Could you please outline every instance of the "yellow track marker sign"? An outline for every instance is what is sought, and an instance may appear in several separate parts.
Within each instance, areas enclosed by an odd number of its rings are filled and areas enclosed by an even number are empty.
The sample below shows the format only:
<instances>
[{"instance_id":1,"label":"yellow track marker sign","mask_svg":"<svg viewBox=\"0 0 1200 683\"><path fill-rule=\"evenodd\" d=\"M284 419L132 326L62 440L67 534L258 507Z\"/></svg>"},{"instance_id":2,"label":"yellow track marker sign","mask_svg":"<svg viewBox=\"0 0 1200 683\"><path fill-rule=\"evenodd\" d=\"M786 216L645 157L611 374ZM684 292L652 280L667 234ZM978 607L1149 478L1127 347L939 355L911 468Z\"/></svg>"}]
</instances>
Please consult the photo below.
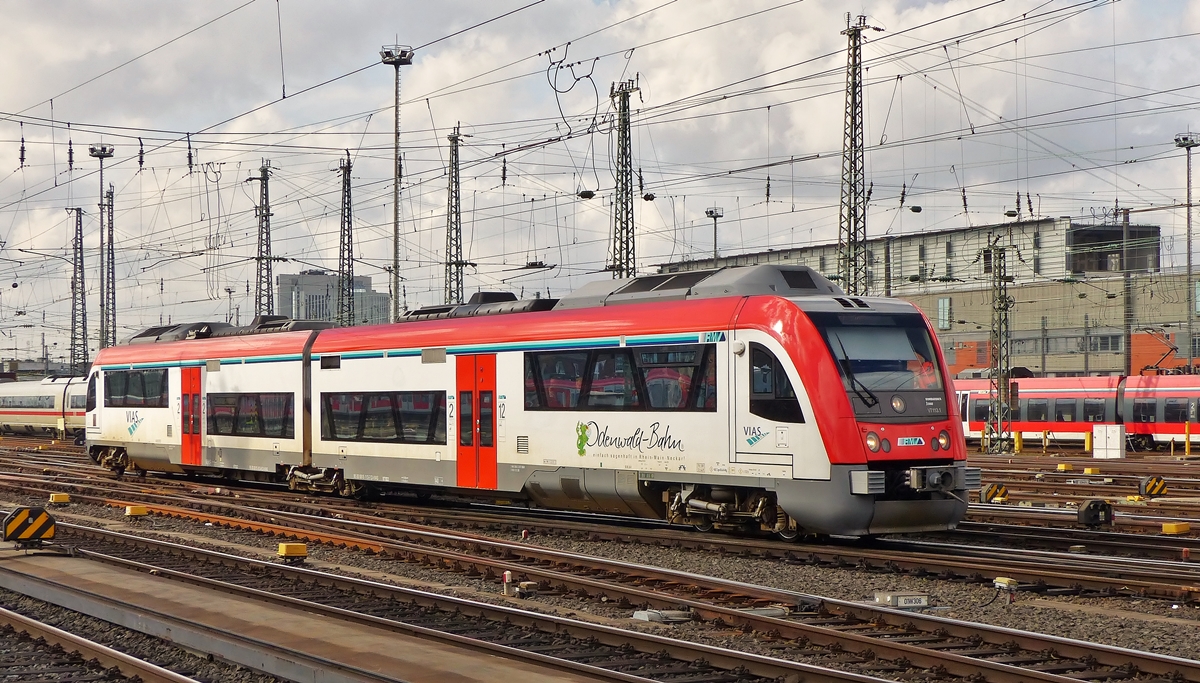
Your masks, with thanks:
<instances>
[{"instance_id":1,"label":"yellow track marker sign","mask_svg":"<svg viewBox=\"0 0 1200 683\"><path fill-rule=\"evenodd\" d=\"M19 507L5 517L3 521L3 540L16 542L20 544L30 544L53 539L56 531L56 523L53 517L41 507Z\"/></svg>"}]
</instances>

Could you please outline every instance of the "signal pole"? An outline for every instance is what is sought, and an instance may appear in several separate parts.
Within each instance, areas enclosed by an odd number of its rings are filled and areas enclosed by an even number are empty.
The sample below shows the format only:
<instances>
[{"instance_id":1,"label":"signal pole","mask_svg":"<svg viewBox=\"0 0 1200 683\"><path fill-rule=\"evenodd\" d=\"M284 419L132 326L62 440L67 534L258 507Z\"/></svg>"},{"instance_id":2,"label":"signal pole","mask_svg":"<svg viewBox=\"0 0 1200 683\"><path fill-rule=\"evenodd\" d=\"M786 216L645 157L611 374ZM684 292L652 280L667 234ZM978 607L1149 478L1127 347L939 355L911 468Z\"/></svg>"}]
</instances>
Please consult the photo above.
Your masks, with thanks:
<instances>
[{"instance_id":1,"label":"signal pole","mask_svg":"<svg viewBox=\"0 0 1200 683\"><path fill-rule=\"evenodd\" d=\"M632 156L631 149L630 94L638 90L632 79L618 84L614 83L610 89L610 97L617 102L618 118L616 172L616 182L614 204L613 260L609 268L613 273L613 278L627 278L636 276L635 229L633 203L634 194Z\"/></svg>"},{"instance_id":2,"label":"signal pole","mask_svg":"<svg viewBox=\"0 0 1200 683\"><path fill-rule=\"evenodd\" d=\"M260 181L260 200L256 210L258 222L258 240L256 260L255 310L255 315L270 315L274 313L270 218L273 215L270 210L268 185L269 181L270 161L264 160L258 177L251 176L245 182Z\"/></svg>"},{"instance_id":3,"label":"signal pole","mask_svg":"<svg viewBox=\"0 0 1200 683\"><path fill-rule=\"evenodd\" d=\"M73 270L71 283L72 293L70 362L73 376L83 376L89 366L86 311L86 289L84 283L84 265L82 208L70 208L66 211L75 213L75 226L73 242Z\"/></svg>"},{"instance_id":4,"label":"signal pole","mask_svg":"<svg viewBox=\"0 0 1200 683\"><path fill-rule=\"evenodd\" d=\"M850 22L851 15L846 13L847 28L840 33L848 37L844 126L844 134L839 229L839 272L845 292L850 295L866 295L869 288L866 233L867 196L865 184L863 114L862 109L862 68L861 47L863 30L880 31L884 29L866 25L866 16L858 15L856 25Z\"/></svg>"},{"instance_id":5,"label":"signal pole","mask_svg":"<svg viewBox=\"0 0 1200 683\"><path fill-rule=\"evenodd\" d=\"M991 397L987 428L987 452L1008 452L1011 432L1011 411L1015 408L1011 388L1011 340L1010 313L1016 301L1008 294L1008 284L1014 279L1007 274L1006 261L1007 247L994 242L983 250L982 256L991 261L992 311L992 320L989 344L991 371Z\"/></svg>"},{"instance_id":6,"label":"signal pole","mask_svg":"<svg viewBox=\"0 0 1200 683\"><path fill-rule=\"evenodd\" d=\"M401 89L400 66L411 65L414 53L410 46L395 45L382 47L380 53L382 63L394 66L395 72L394 140L393 229L393 254L391 276L391 322L396 322L400 319L399 272L400 255L399 198L402 175L402 169L400 151L400 97Z\"/></svg>"},{"instance_id":7,"label":"signal pole","mask_svg":"<svg viewBox=\"0 0 1200 683\"><path fill-rule=\"evenodd\" d=\"M339 252L337 308L337 322L339 326L355 326L355 316L353 274L353 238L351 192L351 161L348 149L345 158L339 165L339 171L342 176L342 195Z\"/></svg>"},{"instance_id":8,"label":"signal pole","mask_svg":"<svg viewBox=\"0 0 1200 683\"><path fill-rule=\"evenodd\" d=\"M457 124L449 137L450 149L446 246L445 287L444 299L446 304L462 304L464 294L464 264L462 250L461 207L459 160L460 130Z\"/></svg>"}]
</instances>

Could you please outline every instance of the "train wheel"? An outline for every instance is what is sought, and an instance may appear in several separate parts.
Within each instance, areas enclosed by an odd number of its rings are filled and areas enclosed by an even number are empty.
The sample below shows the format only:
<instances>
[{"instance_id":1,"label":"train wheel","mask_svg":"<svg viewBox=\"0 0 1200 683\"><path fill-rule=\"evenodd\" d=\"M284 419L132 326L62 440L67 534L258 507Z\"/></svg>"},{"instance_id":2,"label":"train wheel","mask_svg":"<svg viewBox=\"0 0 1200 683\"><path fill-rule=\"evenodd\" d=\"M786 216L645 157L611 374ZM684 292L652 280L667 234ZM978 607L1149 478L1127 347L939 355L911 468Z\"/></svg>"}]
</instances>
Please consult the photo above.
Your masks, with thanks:
<instances>
[{"instance_id":1,"label":"train wheel","mask_svg":"<svg viewBox=\"0 0 1200 683\"><path fill-rule=\"evenodd\" d=\"M793 542L799 539L801 534L799 530L795 529L789 529L785 530L773 532L777 539L787 542Z\"/></svg>"},{"instance_id":2,"label":"train wheel","mask_svg":"<svg viewBox=\"0 0 1200 683\"><path fill-rule=\"evenodd\" d=\"M701 523L692 525L698 531L705 533L711 532L714 529L712 521L708 521Z\"/></svg>"},{"instance_id":3,"label":"train wheel","mask_svg":"<svg viewBox=\"0 0 1200 683\"><path fill-rule=\"evenodd\" d=\"M1148 435L1134 435L1129 437L1131 449L1135 451L1149 451L1154 449L1155 445L1152 437Z\"/></svg>"}]
</instances>

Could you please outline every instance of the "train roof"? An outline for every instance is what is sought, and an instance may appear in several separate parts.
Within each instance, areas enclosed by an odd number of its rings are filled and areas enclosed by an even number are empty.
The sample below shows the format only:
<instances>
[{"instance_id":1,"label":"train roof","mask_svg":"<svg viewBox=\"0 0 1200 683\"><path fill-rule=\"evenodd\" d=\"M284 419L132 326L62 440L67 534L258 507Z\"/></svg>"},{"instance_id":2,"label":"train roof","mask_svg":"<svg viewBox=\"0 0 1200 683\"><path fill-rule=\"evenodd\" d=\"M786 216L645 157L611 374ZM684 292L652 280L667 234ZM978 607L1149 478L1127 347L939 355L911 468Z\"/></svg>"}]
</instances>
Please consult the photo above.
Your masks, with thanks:
<instances>
[{"instance_id":1,"label":"train roof","mask_svg":"<svg viewBox=\"0 0 1200 683\"><path fill-rule=\"evenodd\" d=\"M261 316L244 328L221 323L196 323L150 328L135 335L128 343L103 350L96 360L100 364L143 363L150 354L157 361L300 354L311 329L329 330L318 337L312 353L322 352L445 346L450 339L457 346L580 337L582 329L587 337L631 336L727 329L745 296L785 297L804 310L817 310L891 313L916 311L911 304L896 299L845 296L837 286L809 267L760 264L674 274L661 274L592 283L561 299L518 299L510 293L476 293L467 304L431 307L410 311L398 324L337 328L324 322L290 320L281 316ZM147 354L139 345L177 341L187 344L165 344L162 353ZM622 312L609 308L619 304L643 304ZM462 326L468 317L476 322Z\"/></svg>"}]
</instances>

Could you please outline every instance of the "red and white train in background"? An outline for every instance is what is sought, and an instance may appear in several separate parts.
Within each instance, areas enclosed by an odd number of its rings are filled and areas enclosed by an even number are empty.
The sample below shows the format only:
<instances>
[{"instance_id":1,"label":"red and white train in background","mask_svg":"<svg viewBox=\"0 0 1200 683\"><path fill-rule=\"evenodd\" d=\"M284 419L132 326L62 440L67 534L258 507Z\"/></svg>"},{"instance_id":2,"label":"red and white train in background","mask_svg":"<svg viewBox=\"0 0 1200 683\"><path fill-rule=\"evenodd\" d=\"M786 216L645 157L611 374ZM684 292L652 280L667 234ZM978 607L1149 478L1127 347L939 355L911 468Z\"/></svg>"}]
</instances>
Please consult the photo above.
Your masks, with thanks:
<instances>
[{"instance_id":1,"label":"red and white train in background","mask_svg":"<svg viewBox=\"0 0 1200 683\"><path fill-rule=\"evenodd\" d=\"M1096 424L1125 425L1128 445L1135 450L1151 450L1171 442L1200 444L1200 375L1149 375L1135 376L1029 378L1011 380L1017 385L1017 399L1010 413L1012 431L1021 433L1025 440L1040 442L1046 432L1052 443L1082 443ZM966 436L973 441L980 440L989 415L992 392L989 379L954 380L953 384Z\"/></svg>"},{"instance_id":2,"label":"red and white train in background","mask_svg":"<svg viewBox=\"0 0 1200 683\"><path fill-rule=\"evenodd\" d=\"M152 328L98 354L88 378L86 436L91 458L114 469L206 474L284 482L295 488L355 495L371 489L528 499L544 507L632 515L706 527L762 528L788 538L803 533L860 535L953 528L966 512L966 491L979 486L979 470L965 467L965 444L940 349L925 317L911 304L894 299L849 297L810 268L758 265L594 282L560 300L517 300L511 295L477 294L469 304L421 309L397 324L331 329L323 323L262 317L245 329L210 323Z\"/></svg>"}]
</instances>

